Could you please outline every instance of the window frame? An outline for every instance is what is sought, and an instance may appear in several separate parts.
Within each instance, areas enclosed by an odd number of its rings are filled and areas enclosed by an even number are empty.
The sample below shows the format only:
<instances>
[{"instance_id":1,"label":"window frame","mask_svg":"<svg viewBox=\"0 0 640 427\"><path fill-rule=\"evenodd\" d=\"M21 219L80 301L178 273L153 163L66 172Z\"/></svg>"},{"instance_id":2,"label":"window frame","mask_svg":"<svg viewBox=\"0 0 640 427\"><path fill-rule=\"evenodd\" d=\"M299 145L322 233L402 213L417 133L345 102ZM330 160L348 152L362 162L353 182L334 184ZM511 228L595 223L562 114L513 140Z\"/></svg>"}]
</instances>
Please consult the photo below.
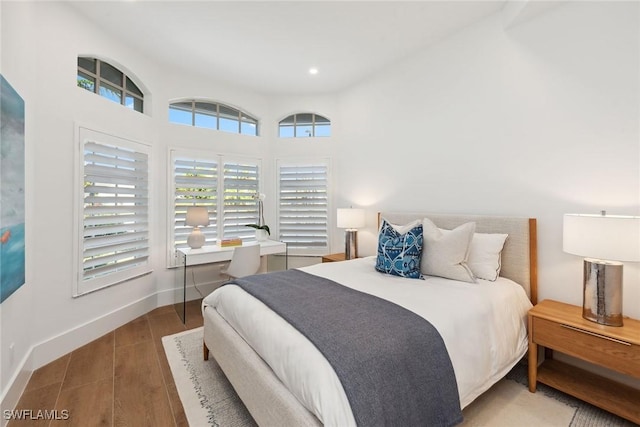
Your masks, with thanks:
<instances>
[{"instance_id":1,"label":"window frame","mask_svg":"<svg viewBox=\"0 0 640 427\"><path fill-rule=\"evenodd\" d=\"M170 148L169 150L168 181L170 208L168 212L169 224L168 229L168 233L170 244L169 249L169 256L173 257L177 248L187 248L186 237L183 243L176 243L176 228L178 228L177 222L186 220L186 215L177 215L176 174L176 163L179 159L185 161L194 161L215 163L216 167L215 178L215 226L210 225L206 227L201 227L202 232L204 233L206 238L205 245L214 244L217 237L217 221L219 190L219 173L220 169L219 156L206 151L200 151ZM192 206L196 205L200 206L209 204L193 202ZM212 219L211 211L209 211L210 217ZM184 205L190 204L185 201Z\"/></svg>"},{"instance_id":2,"label":"window frame","mask_svg":"<svg viewBox=\"0 0 640 427\"><path fill-rule=\"evenodd\" d=\"M331 239L333 226L332 213L333 206L332 199L332 162L330 157L315 157L313 158L277 158L275 167L276 193L276 217L277 223L275 239L287 243L289 255L310 256L316 256L325 255L331 251ZM297 247L289 242L281 236L282 231L281 220L282 214L281 195L281 167L298 167L321 166L326 167L326 246Z\"/></svg>"},{"instance_id":3,"label":"window frame","mask_svg":"<svg viewBox=\"0 0 640 427\"><path fill-rule=\"evenodd\" d=\"M148 274L152 272L152 232L151 225L153 220L151 197L153 193L153 185L151 177L152 161L152 148L150 144L96 130L76 124L76 142L74 179L76 183L75 188L75 196L76 206L74 213L75 235L73 253L74 275L72 297L78 297L108 287L129 281ZM85 280L84 276L85 226L86 212L85 207L86 164L87 156L85 149L87 142L110 147L114 150L120 149L124 152L139 154L146 158L146 169L143 173L147 180L142 182L147 189L141 197L146 203L143 218L135 221L136 224L142 224L146 235L146 244L141 247L146 254L143 260L131 267L122 269L114 269L106 274L98 277L93 277ZM131 185L137 188L135 180L133 184L124 184L126 188ZM118 243L121 238L114 238L114 243ZM105 180L113 179L112 175Z\"/></svg>"},{"instance_id":4,"label":"window frame","mask_svg":"<svg viewBox=\"0 0 640 427\"><path fill-rule=\"evenodd\" d=\"M264 182L264 174L262 168L262 160L257 158L252 158L243 156L229 155L223 156L223 171L224 177L220 183L222 187L219 191L221 191L223 195L220 206L223 217L221 224L220 234L223 238L238 237L243 239L243 241L252 241L256 239L255 229L248 227L244 227L225 235L225 230L227 226L226 209L227 204L225 199L226 193L225 178L226 180L226 164L235 165L255 166L256 170L256 178L257 184L254 189L256 196L263 192ZM239 216L244 217L248 224L258 223L258 204L256 199L251 202L247 199L246 203L239 204L246 207L243 214L238 214L234 215L234 220ZM248 197L252 192L245 193ZM230 217L229 222L235 222ZM229 225L230 229L234 227ZM238 202L233 205L238 205Z\"/></svg>"},{"instance_id":5,"label":"window frame","mask_svg":"<svg viewBox=\"0 0 640 427\"><path fill-rule=\"evenodd\" d=\"M286 139L291 138L324 138L331 137L331 131L332 121L327 117L320 114L309 112L298 112L287 116L278 121L278 138ZM323 119L328 123L329 129L329 135L316 135L316 127L318 127L316 117L319 117ZM312 118L311 123L298 124L298 115L311 115ZM298 128L304 127L311 127L311 134L305 135L298 135ZM293 136L284 136L280 133L285 126L293 129ZM293 118L291 125L283 125L283 122Z\"/></svg>"},{"instance_id":6,"label":"window frame","mask_svg":"<svg viewBox=\"0 0 640 427\"><path fill-rule=\"evenodd\" d=\"M77 84L77 76L76 79L76 86L100 96L101 97L120 104L126 108L144 114L144 93L132 77L117 67L108 62L98 58L89 56L83 56L79 55L76 59L88 59L96 61L96 72L88 70L77 63L77 75L81 73L86 74L94 79L94 86L93 91ZM122 81L117 84L101 76L101 69L103 63L113 68L122 74ZM100 90L103 85L106 87L111 86L121 91L121 100L118 102L100 93ZM140 101L140 109L135 109L135 103L130 107L126 104L127 96L129 96ZM138 95L127 88L127 79L129 80L142 95Z\"/></svg>"},{"instance_id":7,"label":"window frame","mask_svg":"<svg viewBox=\"0 0 640 427\"><path fill-rule=\"evenodd\" d=\"M168 122L174 124L186 125L186 123L171 121L171 110L174 105L184 103L191 103L191 125L189 126L248 136L260 137L260 120L253 115L241 109L228 104L216 101L205 100L192 98L188 99L176 100L169 103L169 113ZM210 106L215 106L215 116L211 115L209 117L215 117L216 126L215 128L196 125L196 119L198 111L196 104L206 104ZM228 120L232 120L237 123L237 131L230 131L222 128L221 124L224 119ZM243 128L247 123L255 125L255 134L251 133L243 132ZM221 112L222 109L227 109L237 113L237 117L229 118L231 117ZM187 111L186 109L175 108L176 110ZM213 109L208 111L214 111Z\"/></svg>"},{"instance_id":8,"label":"window frame","mask_svg":"<svg viewBox=\"0 0 640 427\"><path fill-rule=\"evenodd\" d=\"M192 156L194 160L203 159L216 162L217 168L216 212L215 217L210 213L210 218L215 219L215 233L216 239L222 236L226 238L233 236L224 234L225 226L225 202L224 198L225 190L224 178L225 174L224 164L233 163L254 164L257 169L257 191L262 193L264 184L264 172L261 158L236 155L223 154L210 150L201 150L185 149L177 147L170 147L168 158L168 196L167 218L169 218L167 236L167 267L176 267L175 253L178 248L176 244L176 224L173 220L176 214L175 189L175 163L176 157L185 158ZM239 236L245 241L255 241L255 232L251 227L246 227L246 232ZM247 218L247 224L258 221L258 210L256 202L254 216ZM208 239L205 245L213 245L217 243L215 239ZM180 245L180 248L189 246Z\"/></svg>"}]
</instances>

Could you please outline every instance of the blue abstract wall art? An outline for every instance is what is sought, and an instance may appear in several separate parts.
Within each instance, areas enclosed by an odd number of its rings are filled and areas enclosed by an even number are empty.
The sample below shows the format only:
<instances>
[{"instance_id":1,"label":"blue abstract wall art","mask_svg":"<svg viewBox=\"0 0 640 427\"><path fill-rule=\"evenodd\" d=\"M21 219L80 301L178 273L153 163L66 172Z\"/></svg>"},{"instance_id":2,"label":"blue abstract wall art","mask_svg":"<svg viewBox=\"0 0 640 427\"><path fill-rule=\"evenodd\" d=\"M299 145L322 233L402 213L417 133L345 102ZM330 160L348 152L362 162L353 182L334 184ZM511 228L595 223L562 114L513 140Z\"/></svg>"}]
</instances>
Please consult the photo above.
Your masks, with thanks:
<instances>
[{"instance_id":1,"label":"blue abstract wall art","mask_svg":"<svg viewBox=\"0 0 640 427\"><path fill-rule=\"evenodd\" d=\"M4 301L25 283L25 196L24 192L25 174L24 138L25 134L25 105L24 101L2 75L0 75L0 304Z\"/></svg>"}]
</instances>

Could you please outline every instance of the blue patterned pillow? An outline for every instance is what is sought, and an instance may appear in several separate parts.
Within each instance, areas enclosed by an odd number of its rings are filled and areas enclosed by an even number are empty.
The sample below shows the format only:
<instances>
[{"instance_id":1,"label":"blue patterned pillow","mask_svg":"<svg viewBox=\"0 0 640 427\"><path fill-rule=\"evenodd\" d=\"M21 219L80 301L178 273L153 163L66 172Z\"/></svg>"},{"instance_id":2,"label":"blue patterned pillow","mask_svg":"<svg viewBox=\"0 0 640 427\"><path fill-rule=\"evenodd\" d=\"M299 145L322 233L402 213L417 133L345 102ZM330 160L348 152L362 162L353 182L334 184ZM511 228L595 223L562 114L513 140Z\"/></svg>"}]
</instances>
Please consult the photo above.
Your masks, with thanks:
<instances>
[{"instance_id":1,"label":"blue patterned pillow","mask_svg":"<svg viewBox=\"0 0 640 427\"><path fill-rule=\"evenodd\" d=\"M389 223L383 219L382 225L379 233L377 258L375 267L377 271L398 276L409 278L421 278L420 265L421 255L423 244L423 227L421 221L405 233L401 233L397 230Z\"/></svg>"}]
</instances>

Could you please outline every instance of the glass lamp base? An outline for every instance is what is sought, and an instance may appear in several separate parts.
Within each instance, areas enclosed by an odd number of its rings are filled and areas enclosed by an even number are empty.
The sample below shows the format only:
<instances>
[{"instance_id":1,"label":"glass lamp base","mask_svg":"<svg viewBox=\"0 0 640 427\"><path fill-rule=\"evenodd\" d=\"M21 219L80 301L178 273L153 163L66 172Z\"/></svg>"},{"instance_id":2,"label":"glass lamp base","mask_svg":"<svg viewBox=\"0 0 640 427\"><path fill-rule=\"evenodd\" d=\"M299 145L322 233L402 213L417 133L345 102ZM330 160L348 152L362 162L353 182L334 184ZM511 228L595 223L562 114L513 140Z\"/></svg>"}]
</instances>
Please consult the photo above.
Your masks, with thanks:
<instances>
[{"instance_id":1,"label":"glass lamp base","mask_svg":"<svg viewBox=\"0 0 640 427\"><path fill-rule=\"evenodd\" d=\"M583 305L583 318L601 324L611 326L623 326L622 305L622 279L623 267L622 263L616 262L592 259L586 258L584 262Z\"/></svg>"},{"instance_id":2,"label":"glass lamp base","mask_svg":"<svg viewBox=\"0 0 640 427\"><path fill-rule=\"evenodd\" d=\"M357 230L347 230L345 233L345 259L349 260L357 258Z\"/></svg>"}]
</instances>

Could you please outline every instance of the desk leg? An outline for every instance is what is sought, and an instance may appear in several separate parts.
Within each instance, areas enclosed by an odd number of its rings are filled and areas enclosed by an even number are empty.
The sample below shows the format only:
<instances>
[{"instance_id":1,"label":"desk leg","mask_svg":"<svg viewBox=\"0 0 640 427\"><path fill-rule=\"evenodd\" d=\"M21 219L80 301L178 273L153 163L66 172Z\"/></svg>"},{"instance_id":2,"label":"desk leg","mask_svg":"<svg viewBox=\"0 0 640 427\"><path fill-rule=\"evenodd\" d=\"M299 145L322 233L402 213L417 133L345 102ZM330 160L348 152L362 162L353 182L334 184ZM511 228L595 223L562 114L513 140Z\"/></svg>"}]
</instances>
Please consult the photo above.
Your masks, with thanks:
<instances>
[{"instance_id":1,"label":"desk leg","mask_svg":"<svg viewBox=\"0 0 640 427\"><path fill-rule=\"evenodd\" d=\"M269 255L262 255L260 258L260 266L258 272L261 273L265 273L269 272L269 266L268 259Z\"/></svg>"},{"instance_id":2,"label":"desk leg","mask_svg":"<svg viewBox=\"0 0 640 427\"><path fill-rule=\"evenodd\" d=\"M175 281L175 299L174 306L175 310L183 324L186 323L186 294L187 278L186 255L180 251L176 251L175 256L175 269L174 273Z\"/></svg>"}]
</instances>

